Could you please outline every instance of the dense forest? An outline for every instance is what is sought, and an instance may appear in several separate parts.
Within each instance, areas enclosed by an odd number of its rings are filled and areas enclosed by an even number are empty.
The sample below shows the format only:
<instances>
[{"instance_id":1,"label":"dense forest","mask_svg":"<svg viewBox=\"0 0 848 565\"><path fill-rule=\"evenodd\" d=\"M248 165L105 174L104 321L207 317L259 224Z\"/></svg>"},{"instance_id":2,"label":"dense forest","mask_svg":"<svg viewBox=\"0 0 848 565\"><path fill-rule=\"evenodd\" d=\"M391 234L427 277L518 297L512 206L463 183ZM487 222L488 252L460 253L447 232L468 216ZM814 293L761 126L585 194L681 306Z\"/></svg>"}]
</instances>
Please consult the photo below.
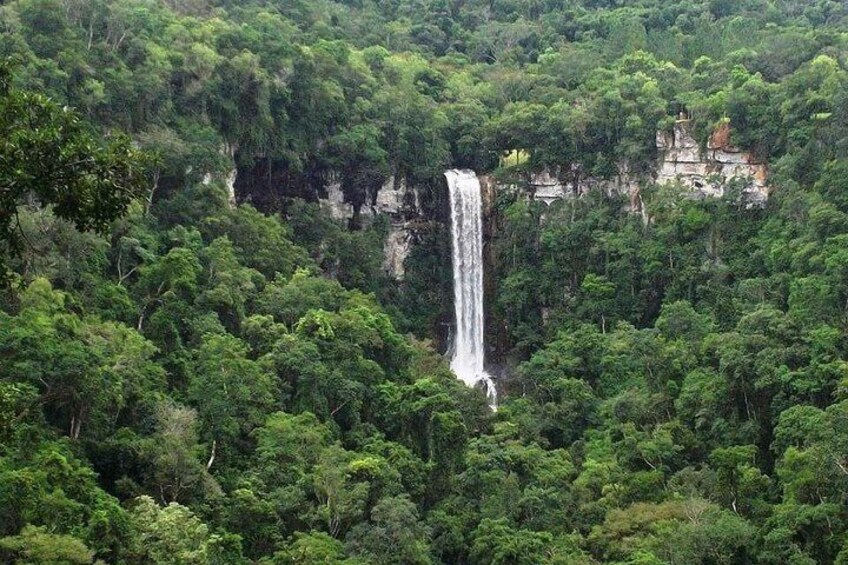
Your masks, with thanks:
<instances>
[{"instance_id":1,"label":"dense forest","mask_svg":"<svg viewBox=\"0 0 848 565\"><path fill-rule=\"evenodd\" d=\"M838 0L5 0L0 12L0 561L24 564L617 564L621 565L848 564L848 5ZM447 361L452 286L444 172L468 167L512 188L543 171L564 183L613 178L624 170L641 179L642 214L632 213L624 195L596 190L547 204L519 189L496 192L488 235L487 339L497 366L500 406L492 412L483 393L458 382ZM703 147L717 129L769 169L769 201L753 205L733 182L716 198L695 198L684 186L651 182L658 155L657 132L670 131L682 115ZM401 280L383 270L387 218L358 218L358 210L391 177L418 188L422 221ZM319 202L322 187L333 178L357 213L350 221L335 220Z\"/></svg>"}]
</instances>

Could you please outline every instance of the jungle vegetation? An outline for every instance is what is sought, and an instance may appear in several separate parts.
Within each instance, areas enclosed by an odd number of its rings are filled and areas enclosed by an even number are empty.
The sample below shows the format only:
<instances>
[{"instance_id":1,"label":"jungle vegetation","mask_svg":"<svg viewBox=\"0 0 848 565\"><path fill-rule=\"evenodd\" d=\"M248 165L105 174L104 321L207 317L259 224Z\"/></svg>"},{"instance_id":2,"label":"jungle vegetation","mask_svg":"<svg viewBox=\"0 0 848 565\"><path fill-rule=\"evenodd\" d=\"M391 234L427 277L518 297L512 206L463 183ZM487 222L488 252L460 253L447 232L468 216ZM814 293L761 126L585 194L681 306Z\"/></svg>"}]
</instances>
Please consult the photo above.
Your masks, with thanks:
<instances>
[{"instance_id":1,"label":"jungle vegetation","mask_svg":"<svg viewBox=\"0 0 848 565\"><path fill-rule=\"evenodd\" d=\"M848 6L827 0L11 0L0 4L0 561L22 564L561 564L848 564ZM505 376L499 411L453 377L442 354L438 328L452 310L446 228L436 221L414 249L401 282L381 269L386 221L346 226L297 191L335 172L350 203L393 176L422 188L422 213L439 216L443 169L463 166L513 181L544 170L567 181L615 176L622 166L648 176L657 159L656 132L670 129L682 113L703 145L717 127L728 127L731 142L769 165L770 199L751 207L735 184L721 198L694 199L679 187L645 184L642 193L648 221L625 210L623 198L598 192L546 205L512 192L498 197L490 316L502 327L498 346ZM230 203L225 180L234 163L242 172L266 161L282 172L272 198Z\"/></svg>"}]
</instances>

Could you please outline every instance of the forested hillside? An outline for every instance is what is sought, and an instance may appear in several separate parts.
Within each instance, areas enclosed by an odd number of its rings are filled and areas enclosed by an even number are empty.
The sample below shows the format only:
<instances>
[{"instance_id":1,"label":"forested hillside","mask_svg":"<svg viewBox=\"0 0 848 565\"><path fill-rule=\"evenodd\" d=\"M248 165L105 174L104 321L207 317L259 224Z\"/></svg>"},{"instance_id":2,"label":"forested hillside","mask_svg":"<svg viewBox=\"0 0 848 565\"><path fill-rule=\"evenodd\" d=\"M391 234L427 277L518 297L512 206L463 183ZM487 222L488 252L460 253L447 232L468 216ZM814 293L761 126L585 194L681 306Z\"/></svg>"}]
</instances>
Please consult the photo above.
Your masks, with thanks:
<instances>
[{"instance_id":1,"label":"forested hillside","mask_svg":"<svg viewBox=\"0 0 848 565\"><path fill-rule=\"evenodd\" d=\"M586 564L848 564L848 6L831 0L11 0L0 3L0 544L0 561L23 564ZM444 356L451 317L451 270L444 173L450 167L488 173L501 188L487 205L487 339L498 366L499 409L454 377ZM769 201L755 204L744 197L744 180L728 183L719 198L697 198L683 186L653 183L658 133L671 131L682 115L703 149L715 132L768 169ZM387 218L359 218L360 209L390 177L417 188L416 241L399 281L383 270ZM519 187L541 172L569 186L625 173L640 181L641 214L633 213L625 195L597 190L546 204ZM332 180L356 213L349 221L334 220L319 200Z\"/></svg>"}]
</instances>

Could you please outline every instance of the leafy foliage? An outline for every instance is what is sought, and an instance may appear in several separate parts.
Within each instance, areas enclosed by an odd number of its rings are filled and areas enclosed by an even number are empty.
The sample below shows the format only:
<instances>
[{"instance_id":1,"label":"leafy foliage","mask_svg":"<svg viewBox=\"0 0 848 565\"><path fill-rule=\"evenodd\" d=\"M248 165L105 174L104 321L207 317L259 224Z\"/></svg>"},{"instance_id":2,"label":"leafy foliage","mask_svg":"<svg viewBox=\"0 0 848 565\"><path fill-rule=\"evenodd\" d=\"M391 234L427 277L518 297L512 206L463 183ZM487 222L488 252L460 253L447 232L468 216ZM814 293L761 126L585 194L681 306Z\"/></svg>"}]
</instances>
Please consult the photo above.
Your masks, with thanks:
<instances>
[{"instance_id":1,"label":"leafy foliage","mask_svg":"<svg viewBox=\"0 0 848 565\"><path fill-rule=\"evenodd\" d=\"M17 62L0 73L0 255L9 277L0 300L0 559L16 563L204 563L715 564L848 562L848 340L848 261L846 8L828 0L596 1L299 0L283 2L212 0L14 0L0 5L0 54ZM656 131L669 130L683 112L703 145L717 132L769 165L772 193L765 207L749 206L730 185L722 198L695 200L674 186L639 186L645 217L630 214L621 198L596 190L548 205L515 191L498 191L487 238L490 333L497 335L502 405L492 414L481 392L462 387L433 348L450 313L443 170L456 165L493 173L505 187L543 170L570 186L627 172L649 178L657 156ZM363 219L388 178L416 187L422 221L401 284L381 274L386 219ZM313 201L329 181L337 181L354 216L343 226ZM238 206L224 188L234 181Z\"/></svg>"}]
</instances>

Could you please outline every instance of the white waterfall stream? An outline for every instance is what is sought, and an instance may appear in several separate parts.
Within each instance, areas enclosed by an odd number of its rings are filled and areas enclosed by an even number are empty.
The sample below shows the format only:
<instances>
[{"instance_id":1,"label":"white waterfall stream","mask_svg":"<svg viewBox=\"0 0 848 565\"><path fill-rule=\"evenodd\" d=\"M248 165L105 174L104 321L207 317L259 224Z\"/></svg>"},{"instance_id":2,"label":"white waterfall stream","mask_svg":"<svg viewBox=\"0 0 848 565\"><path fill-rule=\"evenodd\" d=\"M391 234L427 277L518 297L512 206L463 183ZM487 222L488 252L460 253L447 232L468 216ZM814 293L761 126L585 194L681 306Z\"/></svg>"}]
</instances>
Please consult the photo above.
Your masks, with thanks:
<instances>
[{"instance_id":1,"label":"white waterfall stream","mask_svg":"<svg viewBox=\"0 0 848 565\"><path fill-rule=\"evenodd\" d=\"M491 407L495 408L497 404L497 392L491 377L484 369L484 304L483 300L482 205L480 184L475 172L467 170L450 170L445 173L449 187L451 218L452 250L456 331L454 341L454 354L451 364L452 371L467 385L473 387L483 383Z\"/></svg>"}]
</instances>

